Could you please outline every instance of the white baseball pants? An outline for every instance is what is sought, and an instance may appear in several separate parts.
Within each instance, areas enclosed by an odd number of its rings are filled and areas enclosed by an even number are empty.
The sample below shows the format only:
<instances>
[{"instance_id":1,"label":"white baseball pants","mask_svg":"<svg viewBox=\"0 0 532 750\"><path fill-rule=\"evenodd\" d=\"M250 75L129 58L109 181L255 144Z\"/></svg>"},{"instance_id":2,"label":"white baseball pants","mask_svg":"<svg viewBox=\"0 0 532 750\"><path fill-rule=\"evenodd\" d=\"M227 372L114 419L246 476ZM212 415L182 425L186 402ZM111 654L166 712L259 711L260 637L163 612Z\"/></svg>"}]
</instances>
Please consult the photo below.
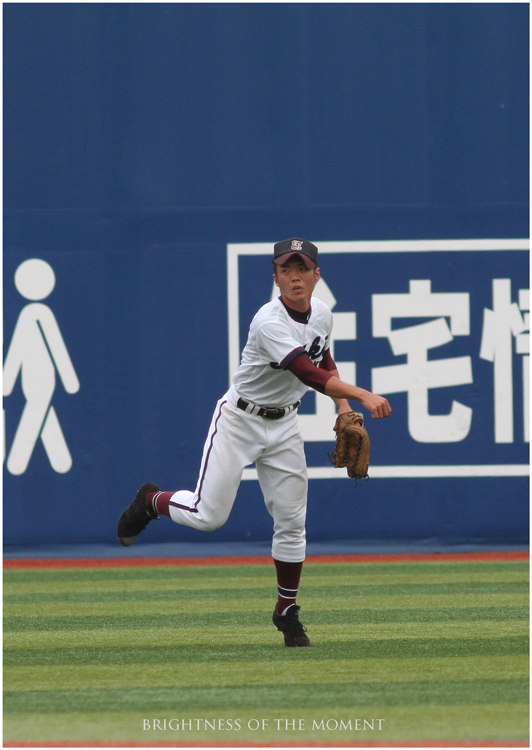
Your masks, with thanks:
<instances>
[{"instance_id":1,"label":"white baseball pants","mask_svg":"<svg viewBox=\"0 0 532 750\"><path fill-rule=\"evenodd\" d=\"M303 440L300 434L296 410L279 420L269 420L246 413L236 406L235 391L231 390L217 404L204 448L199 478L195 491L179 490L172 495L169 506L171 518L176 523L207 531L217 529L226 522L234 503L244 468L255 462L259 481L267 509L274 521L274 534L272 544L272 555L274 559L287 562L302 562L305 558L305 528L308 482Z\"/></svg>"}]
</instances>

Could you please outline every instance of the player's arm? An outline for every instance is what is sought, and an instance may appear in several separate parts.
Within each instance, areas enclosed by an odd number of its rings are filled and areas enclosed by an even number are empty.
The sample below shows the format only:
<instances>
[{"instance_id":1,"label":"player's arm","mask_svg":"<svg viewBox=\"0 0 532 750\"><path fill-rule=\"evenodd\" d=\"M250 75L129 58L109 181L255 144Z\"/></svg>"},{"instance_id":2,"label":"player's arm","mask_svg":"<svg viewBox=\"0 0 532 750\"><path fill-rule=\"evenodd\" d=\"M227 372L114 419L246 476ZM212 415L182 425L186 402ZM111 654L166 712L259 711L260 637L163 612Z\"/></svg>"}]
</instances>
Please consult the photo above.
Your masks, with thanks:
<instances>
[{"instance_id":1,"label":"player's arm","mask_svg":"<svg viewBox=\"0 0 532 750\"><path fill-rule=\"evenodd\" d=\"M338 377L333 375L327 382L325 386L325 394L329 396L338 403L337 399L350 399L358 401L370 412L373 418L377 419L389 416L392 410L386 398L372 393L366 390L341 381Z\"/></svg>"},{"instance_id":2,"label":"player's arm","mask_svg":"<svg viewBox=\"0 0 532 750\"><path fill-rule=\"evenodd\" d=\"M346 399L358 400L371 414L373 418L381 418L389 416L391 409L388 402L384 397L376 395L364 389L349 384L339 379L336 365L328 353L324 357L319 367L315 367L305 351L293 358L287 368L306 385L332 398L339 407L339 413L345 413L352 410ZM328 366L334 369L328 370Z\"/></svg>"},{"instance_id":3,"label":"player's arm","mask_svg":"<svg viewBox=\"0 0 532 750\"><path fill-rule=\"evenodd\" d=\"M328 372L331 377L333 376L339 379L339 372L330 352L328 348L324 353L322 359L319 364L319 368ZM345 413L349 413L352 409L346 398L332 398L338 409L338 414L341 415Z\"/></svg>"},{"instance_id":4,"label":"player's arm","mask_svg":"<svg viewBox=\"0 0 532 750\"><path fill-rule=\"evenodd\" d=\"M346 398L339 398L331 397L335 403L338 409L338 416L349 412L353 410ZM340 380L338 370L329 371L332 377L335 377Z\"/></svg>"},{"instance_id":5,"label":"player's arm","mask_svg":"<svg viewBox=\"0 0 532 750\"><path fill-rule=\"evenodd\" d=\"M324 393L332 398L338 407L338 413L339 415L353 411L347 399L349 398L360 401L364 407L370 411L373 418L382 418L388 416L392 412L386 399L380 396L377 396L364 389L358 388L342 381L339 376L338 370L328 348L324 353L321 361L319 367L327 371L330 376L325 385ZM340 384L340 390L337 389Z\"/></svg>"}]
</instances>

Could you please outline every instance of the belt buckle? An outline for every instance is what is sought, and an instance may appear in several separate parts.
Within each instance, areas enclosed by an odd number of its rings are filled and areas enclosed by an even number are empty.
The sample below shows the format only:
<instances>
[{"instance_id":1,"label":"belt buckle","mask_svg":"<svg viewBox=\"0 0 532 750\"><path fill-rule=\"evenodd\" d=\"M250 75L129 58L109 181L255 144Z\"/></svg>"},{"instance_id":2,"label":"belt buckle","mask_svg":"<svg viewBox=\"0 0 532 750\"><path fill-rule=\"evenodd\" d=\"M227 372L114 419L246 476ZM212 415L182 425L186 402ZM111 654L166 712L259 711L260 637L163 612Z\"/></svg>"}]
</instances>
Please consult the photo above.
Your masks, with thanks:
<instances>
[{"instance_id":1,"label":"belt buckle","mask_svg":"<svg viewBox=\"0 0 532 750\"><path fill-rule=\"evenodd\" d=\"M275 420L280 418L284 416L285 408L264 408L262 416L265 419L271 420Z\"/></svg>"}]
</instances>

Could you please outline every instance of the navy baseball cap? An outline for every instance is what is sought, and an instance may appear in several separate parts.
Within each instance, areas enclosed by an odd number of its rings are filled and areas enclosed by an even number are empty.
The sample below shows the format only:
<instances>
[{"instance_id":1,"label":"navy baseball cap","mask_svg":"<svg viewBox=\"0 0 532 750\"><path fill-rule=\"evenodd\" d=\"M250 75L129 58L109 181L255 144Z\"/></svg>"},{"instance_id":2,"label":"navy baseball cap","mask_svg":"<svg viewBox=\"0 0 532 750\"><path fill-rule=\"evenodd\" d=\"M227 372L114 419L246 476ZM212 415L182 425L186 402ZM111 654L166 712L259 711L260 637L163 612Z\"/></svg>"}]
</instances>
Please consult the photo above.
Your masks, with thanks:
<instances>
[{"instance_id":1,"label":"navy baseball cap","mask_svg":"<svg viewBox=\"0 0 532 750\"><path fill-rule=\"evenodd\" d=\"M292 238L278 242L274 246L274 263L281 265L287 262L289 258L295 254L299 255L305 264L307 268L313 268L317 266L317 259L318 249L315 245L308 241L300 238Z\"/></svg>"}]
</instances>

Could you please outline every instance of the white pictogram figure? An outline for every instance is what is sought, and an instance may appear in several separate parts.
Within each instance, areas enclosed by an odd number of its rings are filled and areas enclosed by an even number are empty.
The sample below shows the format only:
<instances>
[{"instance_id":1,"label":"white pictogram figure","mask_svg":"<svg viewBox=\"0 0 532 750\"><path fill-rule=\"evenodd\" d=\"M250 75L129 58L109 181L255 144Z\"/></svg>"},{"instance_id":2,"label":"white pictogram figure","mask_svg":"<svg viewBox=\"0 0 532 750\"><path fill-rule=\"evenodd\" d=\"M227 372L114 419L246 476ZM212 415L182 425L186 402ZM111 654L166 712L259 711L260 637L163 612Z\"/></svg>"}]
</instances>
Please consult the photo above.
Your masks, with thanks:
<instances>
[{"instance_id":1,"label":"white pictogram figure","mask_svg":"<svg viewBox=\"0 0 532 750\"><path fill-rule=\"evenodd\" d=\"M12 392L20 371L22 389L26 402L8 457L7 468L11 474L20 475L26 471L37 440L41 438L52 467L58 473L67 473L72 465L72 459L54 408L51 404L56 382L56 368L67 393L76 393L79 389L79 382L54 315L49 307L36 301L48 297L55 285L55 273L48 263L39 259L32 259L22 262L15 274L15 285L22 297L35 301L23 307L16 324L4 366L4 396L9 396Z\"/></svg>"},{"instance_id":2,"label":"white pictogram figure","mask_svg":"<svg viewBox=\"0 0 532 750\"><path fill-rule=\"evenodd\" d=\"M494 363L494 430L496 443L514 443L513 389L513 336L516 336L516 349L518 353L525 353L527 339L520 336L527 328L516 303L511 301L511 279L492 279L493 309L484 308L484 318L480 354L481 358ZM520 290L520 301L523 305L522 309L528 309L527 290ZM528 367L528 362L523 362L524 369ZM524 430L528 431L526 417ZM525 400L527 396L527 389L525 389Z\"/></svg>"},{"instance_id":3,"label":"white pictogram figure","mask_svg":"<svg viewBox=\"0 0 532 750\"><path fill-rule=\"evenodd\" d=\"M408 428L412 439L424 443L444 443L457 442L466 438L471 428L472 408L453 400L450 412L444 415L429 415L429 389L473 383L471 360L469 356L428 360L428 350L447 344L457 335L470 335L469 293L435 293L431 291L431 280L411 280L409 294L372 294L373 318L373 336L388 338L394 355L406 355L406 364L372 368L372 391L379 394L408 392ZM432 321L392 330L392 318L435 317Z\"/></svg>"}]
</instances>

